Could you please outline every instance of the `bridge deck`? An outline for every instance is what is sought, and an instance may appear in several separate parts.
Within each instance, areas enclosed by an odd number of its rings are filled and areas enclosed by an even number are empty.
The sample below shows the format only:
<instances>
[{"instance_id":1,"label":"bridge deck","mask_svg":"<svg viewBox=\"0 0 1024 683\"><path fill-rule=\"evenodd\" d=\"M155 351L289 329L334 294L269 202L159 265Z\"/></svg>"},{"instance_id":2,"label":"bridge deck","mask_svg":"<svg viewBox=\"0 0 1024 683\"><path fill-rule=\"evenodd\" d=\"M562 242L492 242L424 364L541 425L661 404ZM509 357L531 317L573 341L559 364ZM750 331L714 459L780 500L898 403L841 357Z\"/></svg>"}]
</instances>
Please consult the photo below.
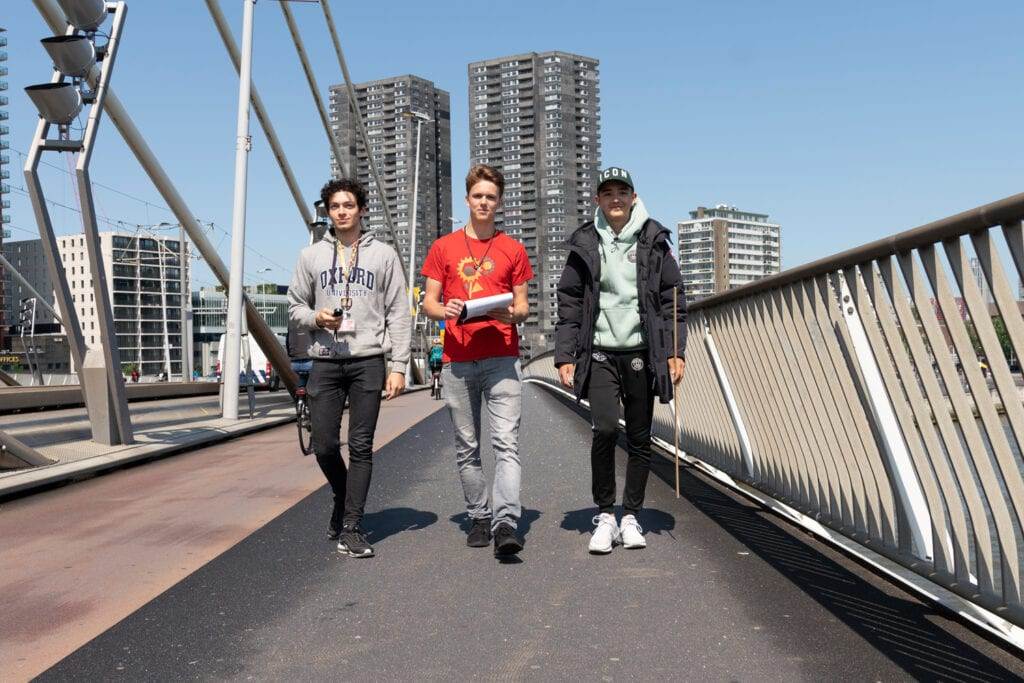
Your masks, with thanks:
<instances>
[{"instance_id":1,"label":"bridge deck","mask_svg":"<svg viewBox=\"0 0 1024 683\"><path fill-rule=\"evenodd\" d=\"M0 621L0 648L28 661L37 642L49 643L63 658L43 679L320 678L637 678L826 680L954 677L979 681L1005 680L1024 674L1024 666L1013 656L763 511L685 470L683 499L673 496L668 462L660 461L642 520L650 547L596 558L585 551L591 516L587 449L590 425L568 406L538 388L527 387L522 434L526 547L517 563L498 563L489 550L464 546L462 505L446 415L422 394L402 398L385 417L392 428L424 418L379 449L366 524L379 553L374 560L345 559L324 537L329 497L312 460L298 458L289 427L276 429L157 464L113 474L88 483L93 498L124 490L127 481L161 466L169 491L155 500L134 500L131 505L160 519L137 534L121 532L115 559L89 540L78 544L72 566L79 571L144 562L161 544L173 546L163 561L182 565L184 578L153 599L127 584L122 590L77 601L60 572L33 577L7 578L0 591L11 615L33 614L34 632ZM81 648L61 630L124 593L137 594L134 612L93 636ZM95 534L114 521L120 505L110 504L88 521ZM194 570L193 547L179 538L189 530L213 560ZM30 539L17 535L0 553L5 567ZM234 476L252 460L246 486L223 487L224 473ZM260 495L274 497L283 513L269 521L268 506L252 508ZM34 503L35 497L8 505L0 524ZM45 493L55 507L73 489ZM67 534L74 535L83 522L66 517ZM19 677L35 672L27 665L5 673ZM144 487L124 500L154 495ZM295 479L279 487L282 469ZM245 456L226 450L248 444Z\"/></svg>"}]
</instances>

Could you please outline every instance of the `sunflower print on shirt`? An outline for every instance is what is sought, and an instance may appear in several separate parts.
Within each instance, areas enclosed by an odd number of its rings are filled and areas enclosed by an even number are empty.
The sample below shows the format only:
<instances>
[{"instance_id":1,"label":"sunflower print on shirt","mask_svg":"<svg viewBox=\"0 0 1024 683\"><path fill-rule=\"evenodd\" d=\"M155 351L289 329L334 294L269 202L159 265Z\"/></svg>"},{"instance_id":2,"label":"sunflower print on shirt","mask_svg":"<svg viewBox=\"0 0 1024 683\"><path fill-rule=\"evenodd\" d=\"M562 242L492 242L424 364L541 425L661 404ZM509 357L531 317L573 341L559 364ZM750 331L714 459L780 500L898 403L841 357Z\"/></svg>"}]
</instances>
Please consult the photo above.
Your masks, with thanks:
<instances>
[{"instance_id":1,"label":"sunflower print on shirt","mask_svg":"<svg viewBox=\"0 0 1024 683\"><path fill-rule=\"evenodd\" d=\"M462 280L468 296L470 299L475 294L484 290L484 288L479 282L481 277L494 271L495 265L494 260L489 256L485 256L477 269L477 261L472 256L467 256L459 261L457 268L459 277Z\"/></svg>"}]
</instances>

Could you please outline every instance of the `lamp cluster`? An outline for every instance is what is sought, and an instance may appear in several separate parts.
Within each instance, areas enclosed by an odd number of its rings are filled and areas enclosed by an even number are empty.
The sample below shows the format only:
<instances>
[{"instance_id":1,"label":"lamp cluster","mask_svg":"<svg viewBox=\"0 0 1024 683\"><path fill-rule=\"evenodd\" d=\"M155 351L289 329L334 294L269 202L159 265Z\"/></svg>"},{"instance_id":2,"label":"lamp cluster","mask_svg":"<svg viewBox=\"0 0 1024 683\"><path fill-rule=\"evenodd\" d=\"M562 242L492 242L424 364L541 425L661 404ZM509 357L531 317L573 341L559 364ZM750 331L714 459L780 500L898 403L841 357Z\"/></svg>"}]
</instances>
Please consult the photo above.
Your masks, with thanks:
<instances>
[{"instance_id":1,"label":"lamp cluster","mask_svg":"<svg viewBox=\"0 0 1024 683\"><path fill-rule=\"evenodd\" d=\"M87 86L86 79L97 61L105 56L103 48L95 46L97 31L106 19L108 11L104 0L57 0L70 24L67 35L44 38L41 43L53 61L57 74L52 82L25 87L25 92L34 103L41 117L50 123L63 127L68 126L80 113L85 103L91 100L91 92L82 88Z\"/></svg>"},{"instance_id":2,"label":"lamp cluster","mask_svg":"<svg viewBox=\"0 0 1024 683\"><path fill-rule=\"evenodd\" d=\"M309 226L314 236L314 240L319 240L326 232L329 226L329 222L327 208L322 200L319 199L314 202L314 220Z\"/></svg>"}]
</instances>

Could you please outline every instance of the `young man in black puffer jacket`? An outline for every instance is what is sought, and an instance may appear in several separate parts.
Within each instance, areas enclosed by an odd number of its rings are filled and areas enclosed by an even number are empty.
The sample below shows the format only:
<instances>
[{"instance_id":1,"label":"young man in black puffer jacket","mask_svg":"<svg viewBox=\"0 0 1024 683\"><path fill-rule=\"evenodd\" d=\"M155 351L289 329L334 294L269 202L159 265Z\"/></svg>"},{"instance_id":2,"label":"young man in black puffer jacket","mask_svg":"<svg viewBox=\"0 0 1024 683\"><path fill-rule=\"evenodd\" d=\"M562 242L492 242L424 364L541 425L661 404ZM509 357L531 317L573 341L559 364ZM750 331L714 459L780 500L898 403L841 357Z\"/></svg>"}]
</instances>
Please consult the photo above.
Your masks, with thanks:
<instances>
[{"instance_id":1,"label":"young man in black puffer jacket","mask_svg":"<svg viewBox=\"0 0 1024 683\"><path fill-rule=\"evenodd\" d=\"M577 399L589 398L593 422L591 457L593 498L598 509L589 551L600 555L610 552L617 541L627 548L644 548L646 543L636 517L643 504L651 457L651 428L655 395L664 403L671 401L674 385L681 381L685 365L686 303L680 272L669 241L669 230L650 218L641 200L636 195L631 175L624 169L612 167L601 172L597 181L595 219L577 229L568 240L569 255L559 282L555 361L562 384L573 389ZM615 471L614 454L620 402L624 405L628 452L621 524L615 518Z\"/></svg>"}]
</instances>

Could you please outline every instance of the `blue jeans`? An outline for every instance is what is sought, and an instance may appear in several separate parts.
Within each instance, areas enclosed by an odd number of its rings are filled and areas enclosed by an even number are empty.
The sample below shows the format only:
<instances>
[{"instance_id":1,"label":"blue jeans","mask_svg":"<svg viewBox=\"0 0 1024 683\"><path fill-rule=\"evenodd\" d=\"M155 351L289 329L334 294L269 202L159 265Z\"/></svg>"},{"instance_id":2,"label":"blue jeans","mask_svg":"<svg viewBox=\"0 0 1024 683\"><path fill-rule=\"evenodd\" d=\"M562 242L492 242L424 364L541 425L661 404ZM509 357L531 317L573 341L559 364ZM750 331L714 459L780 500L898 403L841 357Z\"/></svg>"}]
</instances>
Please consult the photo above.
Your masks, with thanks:
<instances>
[{"instance_id":1,"label":"blue jeans","mask_svg":"<svg viewBox=\"0 0 1024 683\"><path fill-rule=\"evenodd\" d=\"M298 380L298 387L303 389L306 385L313 366L313 360L292 360L291 363L292 370L297 374Z\"/></svg>"},{"instance_id":2,"label":"blue jeans","mask_svg":"<svg viewBox=\"0 0 1024 683\"><path fill-rule=\"evenodd\" d=\"M520 494L521 467L518 449L518 433L521 416L522 373L519 358L509 356L462 362L450 362L442 371L445 401L453 424L456 440L456 460L469 516L473 520L492 518L492 529L502 522L516 528L521 513ZM493 487L489 504L487 482L482 470L479 444L482 410L485 406L487 411L492 445L496 460Z\"/></svg>"}]
</instances>

